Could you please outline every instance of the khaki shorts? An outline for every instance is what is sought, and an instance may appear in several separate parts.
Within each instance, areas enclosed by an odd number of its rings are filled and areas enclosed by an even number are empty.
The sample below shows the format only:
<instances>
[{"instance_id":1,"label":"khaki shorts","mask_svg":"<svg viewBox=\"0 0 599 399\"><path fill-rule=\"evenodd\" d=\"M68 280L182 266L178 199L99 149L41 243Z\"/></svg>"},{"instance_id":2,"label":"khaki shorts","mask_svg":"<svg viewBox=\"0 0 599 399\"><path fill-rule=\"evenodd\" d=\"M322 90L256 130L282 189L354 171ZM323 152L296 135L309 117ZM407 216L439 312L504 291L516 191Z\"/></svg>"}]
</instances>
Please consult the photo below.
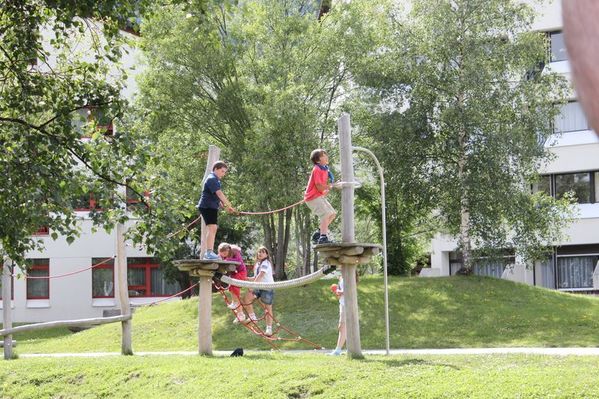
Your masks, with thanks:
<instances>
[{"instance_id":1,"label":"khaki shorts","mask_svg":"<svg viewBox=\"0 0 599 399\"><path fill-rule=\"evenodd\" d=\"M345 324L346 320L345 319L345 305L340 303L339 306L339 320L338 324L340 325Z\"/></svg>"},{"instance_id":2,"label":"khaki shorts","mask_svg":"<svg viewBox=\"0 0 599 399\"><path fill-rule=\"evenodd\" d=\"M306 202L306 204L313 213L318 216L321 220L325 217L332 214L336 214L336 212L324 196L322 196Z\"/></svg>"}]
</instances>

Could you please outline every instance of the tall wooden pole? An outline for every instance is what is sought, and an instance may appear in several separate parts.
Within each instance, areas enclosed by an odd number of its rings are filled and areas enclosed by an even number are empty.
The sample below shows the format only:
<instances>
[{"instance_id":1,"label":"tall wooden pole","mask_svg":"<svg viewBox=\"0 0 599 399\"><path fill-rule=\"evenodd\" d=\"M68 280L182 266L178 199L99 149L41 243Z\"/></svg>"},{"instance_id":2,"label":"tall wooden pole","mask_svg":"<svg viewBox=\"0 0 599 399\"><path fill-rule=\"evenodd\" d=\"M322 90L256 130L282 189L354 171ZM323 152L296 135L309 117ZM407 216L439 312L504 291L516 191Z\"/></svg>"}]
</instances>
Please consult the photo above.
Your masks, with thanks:
<instances>
[{"instance_id":1,"label":"tall wooden pole","mask_svg":"<svg viewBox=\"0 0 599 399\"><path fill-rule=\"evenodd\" d=\"M11 285L12 277L11 262L8 258L4 258L3 261L2 284L2 293L3 315L3 329L7 329L12 328L12 318L11 299L12 283ZM13 358L13 348L12 335L6 335L4 338L4 359L9 360Z\"/></svg>"},{"instance_id":2,"label":"tall wooden pole","mask_svg":"<svg viewBox=\"0 0 599 399\"><path fill-rule=\"evenodd\" d=\"M211 327L212 291L212 277L214 273L207 271L200 271L199 284L199 297L198 320L198 339L199 355L212 356L212 336Z\"/></svg>"},{"instance_id":3,"label":"tall wooden pole","mask_svg":"<svg viewBox=\"0 0 599 399\"><path fill-rule=\"evenodd\" d=\"M354 175L352 151L350 117L348 113L343 113L338 121L338 126L340 145L341 171L343 185L341 201L342 213L342 241L345 243L355 243L354 214ZM364 358L361 349L356 277L357 264L342 264L342 273L344 285L344 290L346 317L347 341L348 354L350 358Z\"/></svg>"},{"instance_id":4,"label":"tall wooden pole","mask_svg":"<svg viewBox=\"0 0 599 399\"><path fill-rule=\"evenodd\" d=\"M128 291L127 268L127 262L125 246L125 227L122 223L118 223L116 227L116 245L115 276L117 284L117 293L121 315L131 315L131 310ZM121 353L124 355L133 355L132 344L132 320L129 319L122 321L122 338Z\"/></svg>"},{"instance_id":5,"label":"tall wooden pole","mask_svg":"<svg viewBox=\"0 0 599 399\"><path fill-rule=\"evenodd\" d=\"M200 192L203 188L204 183L208 176L212 171L213 164L220 159L220 148L210 144L209 148L207 160L206 167L200 188ZM201 221L200 234L200 259L203 258L206 251L206 226L205 222L202 217Z\"/></svg>"}]
</instances>

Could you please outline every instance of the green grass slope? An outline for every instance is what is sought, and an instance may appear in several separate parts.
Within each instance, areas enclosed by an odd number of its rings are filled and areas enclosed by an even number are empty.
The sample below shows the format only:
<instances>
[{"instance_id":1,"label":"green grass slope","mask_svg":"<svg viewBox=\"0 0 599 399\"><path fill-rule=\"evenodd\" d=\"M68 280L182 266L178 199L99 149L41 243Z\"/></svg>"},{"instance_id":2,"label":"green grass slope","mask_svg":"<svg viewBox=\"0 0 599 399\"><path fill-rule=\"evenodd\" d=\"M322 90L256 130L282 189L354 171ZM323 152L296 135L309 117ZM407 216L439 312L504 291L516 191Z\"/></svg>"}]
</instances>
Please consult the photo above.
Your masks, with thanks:
<instances>
[{"instance_id":1,"label":"green grass slope","mask_svg":"<svg viewBox=\"0 0 599 399\"><path fill-rule=\"evenodd\" d=\"M446 278L390 278L389 294L392 348L500 347L505 346L599 346L599 298L567 294L486 277L450 277ZM323 280L308 286L278 291L275 295L275 316L286 326L296 331L306 338L328 348L335 347L337 333L338 305L328 286L337 280ZM133 318L133 351L197 350L197 297L187 300L138 309ZM85 352L120 351L120 324L100 326L74 335L64 330L17 335L19 353ZM363 278L358 285L362 347L366 349L382 349L385 345L384 301L382 277ZM213 296L213 344L215 350L229 350L239 346L248 349L269 349L270 345L241 326L232 324L233 314L225 306L219 294ZM277 341L278 345L286 349L311 349L303 343Z\"/></svg>"}]
</instances>

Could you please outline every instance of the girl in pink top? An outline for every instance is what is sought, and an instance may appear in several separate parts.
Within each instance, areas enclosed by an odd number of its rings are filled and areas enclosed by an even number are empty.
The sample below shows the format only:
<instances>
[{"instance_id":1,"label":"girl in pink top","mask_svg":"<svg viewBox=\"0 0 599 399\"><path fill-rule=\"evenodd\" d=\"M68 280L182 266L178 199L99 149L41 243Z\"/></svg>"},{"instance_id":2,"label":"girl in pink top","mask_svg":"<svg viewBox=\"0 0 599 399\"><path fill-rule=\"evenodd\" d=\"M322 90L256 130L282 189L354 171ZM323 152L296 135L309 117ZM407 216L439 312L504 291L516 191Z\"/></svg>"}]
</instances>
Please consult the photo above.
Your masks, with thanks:
<instances>
[{"instance_id":1,"label":"girl in pink top","mask_svg":"<svg viewBox=\"0 0 599 399\"><path fill-rule=\"evenodd\" d=\"M240 280L247 280L247 269L244 263L241 252L241 248L235 245L225 243L221 243L218 248L218 253L221 259L226 261L237 262L236 271L231 274L229 277ZM231 293L233 297L231 303L227 306L234 310L236 314L241 311L236 320L244 316L243 310L240 304L240 287L229 285L228 289Z\"/></svg>"}]
</instances>

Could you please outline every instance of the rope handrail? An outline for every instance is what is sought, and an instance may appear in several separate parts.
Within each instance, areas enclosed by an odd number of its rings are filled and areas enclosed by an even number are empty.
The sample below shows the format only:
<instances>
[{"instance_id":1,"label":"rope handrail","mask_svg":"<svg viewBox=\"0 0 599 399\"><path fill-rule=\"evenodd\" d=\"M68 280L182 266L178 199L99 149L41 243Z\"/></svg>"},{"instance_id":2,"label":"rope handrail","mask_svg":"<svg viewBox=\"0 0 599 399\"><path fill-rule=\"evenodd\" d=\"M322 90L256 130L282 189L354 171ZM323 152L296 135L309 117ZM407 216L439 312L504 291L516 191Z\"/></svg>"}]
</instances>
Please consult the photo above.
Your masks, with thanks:
<instances>
[{"instance_id":1,"label":"rope handrail","mask_svg":"<svg viewBox=\"0 0 599 399\"><path fill-rule=\"evenodd\" d=\"M157 304L167 300L183 294L199 285L199 283L195 283L197 284L192 285L184 290L165 298L164 298L161 299L144 306L153 306Z\"/></svg>"},{"instance_id":2,"label":"rope handrail","mask_svg":"<svg viewBox=\"0 0 599 399\"><path fill-rule=\"evenodd\" d=\"M86 268L67 273L57 275L47 276L33 276L25 275L26 280L27 279L49 279L60 278L69 276L77 274L94 268L115 259L115 256L104 259L103 261ZM18 277L18 275L12 273L11 277Z\"/></svg>"},{"instance_id":3,"label":"rope handrail","mask_svg":"<svg viewBox=\"0 0 599 399\"><path fill-rule=\"evenodd\" d=\"M245 288L260 289L269 290L290 288L307 284L317 280L334 269L334 266L326 265L320 269L310 274L295 279L270 283L256 282L234 279L230 277L223 275L219 277L222 282L235 286Z\"/></svg>"},{"instance_id":4,"label":"rope handrail","mask_svg":"<svg viewBox=\"0 0 599 399\"><path fill-rule=\"evenodd\" d=\"M265 211L237 211L233 214L238 215L265 215L272 214L284 211L290 209L299 205L305 202L303 198L302 200L290 205L280 209ZM201 216L198 217L186 225L179 229L173 232L169 233L166 237L169 239L177 235L183 231L187 231L192 227L199 221L201 220Z\"/></svg>"},{"instance_id":5,"label":"rope handrail","mask_svg":"<svg viewBox=\"0 0 599 399\"><path fill-rule=\"evenodd\" d=\"M243 215L265 215L272 214L284 211L292 208L301 204L305 202L305 199L302 199L302 200L295 203L279 209L266 211L237 211L236 214Z\"/></svg>"}]
</instances>

